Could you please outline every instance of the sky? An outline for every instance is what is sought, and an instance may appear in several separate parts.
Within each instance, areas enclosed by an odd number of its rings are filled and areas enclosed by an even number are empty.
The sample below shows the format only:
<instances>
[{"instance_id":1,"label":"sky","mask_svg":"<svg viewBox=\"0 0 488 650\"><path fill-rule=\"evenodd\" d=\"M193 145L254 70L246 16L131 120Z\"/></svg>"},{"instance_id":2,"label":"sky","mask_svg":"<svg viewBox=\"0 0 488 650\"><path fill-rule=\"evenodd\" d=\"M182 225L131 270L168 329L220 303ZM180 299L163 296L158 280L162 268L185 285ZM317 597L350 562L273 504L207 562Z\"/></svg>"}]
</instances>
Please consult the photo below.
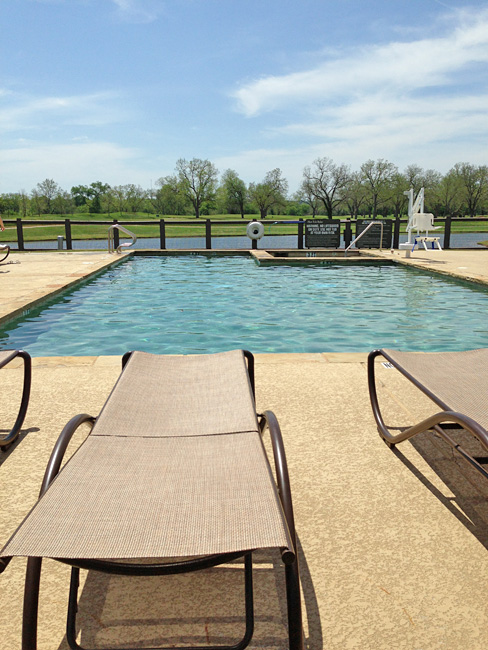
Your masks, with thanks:
<instances>
[{"instance_id":1,"label":"sky","mask_svg":"<svg viewBox=\"0 0 488 650\"><path fill-rule=\"evenodd\" d=\"M117 185L135 183L148 190L160 178L174 173L177 159L208 158L220 172L233 168L246 183L261 181L267 172L278 167L289 182L290 194L299 188L304 167L323 156L357 171L365 160L387 159L402 169L413 163L445 174L457 161L488 165L488 0L431 0L0 0L0 193L29 191L46 178L54 179L63 189L96 181Z\"/></svg>"}]
</instances>

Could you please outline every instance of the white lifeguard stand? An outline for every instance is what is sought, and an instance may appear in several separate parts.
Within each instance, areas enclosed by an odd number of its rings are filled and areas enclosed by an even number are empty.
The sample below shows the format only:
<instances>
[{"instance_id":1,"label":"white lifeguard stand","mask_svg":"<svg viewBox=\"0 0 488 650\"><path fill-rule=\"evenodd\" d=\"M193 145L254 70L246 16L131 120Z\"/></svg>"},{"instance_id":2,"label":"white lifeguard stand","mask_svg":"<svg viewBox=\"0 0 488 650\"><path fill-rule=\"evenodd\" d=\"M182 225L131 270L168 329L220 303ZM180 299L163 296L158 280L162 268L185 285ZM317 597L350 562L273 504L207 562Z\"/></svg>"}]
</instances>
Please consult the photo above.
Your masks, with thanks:
<instances>
[{"instance_id":1,"label":"white lifeguard stand","mask_svg":"<svg viewBox=\"0 0 488 650\"><path fill-rule=\"evenodd\" d=\"M407 232L408 237L406 242L399 245L400 248L406 249L406 257L410 257L410 253L421 243L427 252L427 244L431 243L431 250L442 250L438 237L429 235L429 231L436 230L440 227L434 227L434 214L424 212L424 188L421 188L414 202L414 191L412 187L403 193L409 198ZM412 230L416 231L412 242Z\"/></svg>"}]
</instances>

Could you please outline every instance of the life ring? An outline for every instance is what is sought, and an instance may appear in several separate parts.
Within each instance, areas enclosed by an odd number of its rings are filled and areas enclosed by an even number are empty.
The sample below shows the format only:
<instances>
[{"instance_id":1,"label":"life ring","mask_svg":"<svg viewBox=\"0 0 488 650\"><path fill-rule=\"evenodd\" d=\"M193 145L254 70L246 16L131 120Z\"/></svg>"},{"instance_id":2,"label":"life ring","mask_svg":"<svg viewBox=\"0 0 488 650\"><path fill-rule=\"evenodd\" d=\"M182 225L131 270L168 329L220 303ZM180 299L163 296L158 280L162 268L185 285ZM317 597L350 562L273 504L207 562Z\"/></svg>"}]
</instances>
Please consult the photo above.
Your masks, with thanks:
<instances>
[{"instance_id":1,"label":"life ring","mask_svg":"<svg viewBox=\"0 0 488 650\"><path fill-rule=\"evenodd\" d=\"M253 221L248 224L246 230L247 235L250 239L254 240L258 240L262 238L264 234L264 227L261 222Z\"/></svg>"}]
</instances>

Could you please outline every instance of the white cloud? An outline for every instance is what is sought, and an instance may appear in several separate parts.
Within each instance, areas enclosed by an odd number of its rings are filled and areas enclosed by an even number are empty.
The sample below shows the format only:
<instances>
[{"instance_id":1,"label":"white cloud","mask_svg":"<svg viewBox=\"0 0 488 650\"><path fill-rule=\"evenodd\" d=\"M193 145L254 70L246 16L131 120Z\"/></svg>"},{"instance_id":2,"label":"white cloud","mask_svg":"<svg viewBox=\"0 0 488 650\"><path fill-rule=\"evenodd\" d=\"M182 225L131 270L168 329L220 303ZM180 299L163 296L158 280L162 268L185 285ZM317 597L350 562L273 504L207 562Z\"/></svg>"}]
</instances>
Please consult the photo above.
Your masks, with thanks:
<instances>
[{"instance_id":1,"label":"white cloud","mask_svg":"<svg viewBox=\"0 0 488 650\"><path fill-rule=\"evenodd\" d=\"M340 163L344 162L356 170L368 159L387 158L402 170L412 162L445 173L458 161L468 161L475 164L487 164L488 122L487 116L488 94L453 97L440 101L407 98L379 92L344 106L335 114L336 107L324 108L320 115L311 121L294 123L270 129L264 133L265 148L245 151L215 161L219 169L234 168L247 182L258 180L270 169L280 166L293 192L301 182L303 168L319 156L328 156Z\"/></svg>"},{"instance_id":2,"label":"white cloud","mask_svg":"<svg viewBox=\"0 0 488 650\"><path fill-rule=\"evenodd\" d=\"M63 189L68 190L74 185L91 183L97 180L111 184L138 183L147 187L149 175L142 169L140 162L141 153L139 150L120 146L110 142L76 142L66 144L50 144L25 142L20 146L0 151L0 166L2 170L0 181L0 193L23 189L29 191L45 178L53 178Z\"/></svg>"},{"instance_id":3,"label":"white cloud","mask_svg":"<svg viewBox=\"0 0 488 650\"><path fill-rule=\"evenodd\" d=\"M124 20L129 22L144 23L152 22L158 18L164 10L164 4L163 0L111 0L116 6L120 16Z\"/></svg>"},{"instance_id":4,"label":"white cloud","mask_svg":"<svg viewBox=\"0 0 488 650\"><path fill-rule=\"evenodd\" d=\"M6 133L21 130L35 130L44 129L47 123L52 128L58 128L63 125L96 126L102 126L117 123L125 120L127 116L126 110L120 108L120 98L117 94L109 92L72 96L30 97L17 95L9 92L9 98L8 105L0 105L0 132ZM0 97L8 92L0 93Z\"/></svg>"},{"instance_id":5,"label":"white cloud","mask_svg":"<svg viewBox=\"0 0 488 650\"><path fill-rule=\"evenodd\" d=\"M457 162L467 161L473 164L487 164L486 141L475 141L468 147L463 139L440 141L433 148L420 137L412 139L402 134L397 138L384 134L369 133L365 130L354 139L348 134L343 138L332 142L316 138L312 144L305 146L272 147L240 151L232 155L216 158L214 162L220 171L230 168L235 170L245 182L261 181L269 170L279 167L289 183L290 195L297 190L303 178L303 168L319 157L328 156L338 163L346 163L354 171L358 171L362 163L369 159L384 158L394 163L402 171L410 164L417 164L426 169L434 169L444 174Z\"/></svg>"},{"instance_id":6,"label":"white cloud","mask_svg":"<svg viewBox=\"0 0 488 650\"><path fill-rule=\"evenodd\" d=\"M311 163L315 157L327 155L356 169L368 158L387 158L402 168L413 162L445 173L456 161L466 160L476 164L485 164L488 139L486 68L488 61L488 9L470 13L464 11L450 17L450 32L440 37L357 48L341 56L336 55L311 69L280 76L269 76L245 84L233 95L241 112L258 123L268 148L241 153L222 162L230 167L259 176L274 167L281 167L293 188L300 183L303 166Z\"/></svg>"},{"instance_id":7,"label":"white cloud","mask_svg":"<svg viewBox=\"0 0 488 650\"><path fill-rule=\"evenodd\" d=\"M391 92L411 92L436 87L451 88L459 82L459 74L469 65L477 63L488 63L488 10L469 15L465 12L460 14L459 23L450 33L442 37L418 40L413 42L398 42L359 48L349 53L324 62L313 69L280 76L270 76L245 84L233 94L238 104L238 109L247 116L254 116L263 112L303 104L331 102L348 103L359 96L368 95L378 89L387 89Z\"/></svg>"}]
</instances>

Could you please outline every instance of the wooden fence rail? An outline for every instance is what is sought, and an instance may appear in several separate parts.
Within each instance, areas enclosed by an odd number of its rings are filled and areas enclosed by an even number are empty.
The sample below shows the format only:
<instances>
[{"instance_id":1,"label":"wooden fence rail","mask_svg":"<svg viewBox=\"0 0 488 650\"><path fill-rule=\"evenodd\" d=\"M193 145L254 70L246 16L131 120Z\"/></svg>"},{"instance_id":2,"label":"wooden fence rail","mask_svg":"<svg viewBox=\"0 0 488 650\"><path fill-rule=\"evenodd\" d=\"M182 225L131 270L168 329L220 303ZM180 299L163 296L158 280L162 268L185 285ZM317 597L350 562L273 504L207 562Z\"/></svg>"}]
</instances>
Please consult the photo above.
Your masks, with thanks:
<instances>
[{"instance_id":1,"label":"wooden fence rail","mask_svg":"<svg viewBox=\"0 0 488 650\"><path fill-rule=\"evenodd\" d=\"M205 244L206 249L212 249L212 230L213 226L237 225L241 226L247 223L241 220L215 221L208 219L197 221L167 221L163 219L147 221L123 220L102 221L67 219L34 220L17 218L17 219L4 219L5 225L13 224L16 229L16 241L18 250L25 251L24 226L47 226L52 225L63 226L66 245L66 250L73 250L72 226L104 226L108 228L116 223L124 227L137 226L159 226L160 250L166 249L166 230L168 226L177 228L200 225L204 228ZM452 222L458 222L468 223L472 221L481 222L487 222L488 218L477 217L476 219L447 217L436 219L436 224L444 224L444 232L443 249L450 249ZM282 225L293 224L297 226L296 234L297 236L296 249L304 249L304 231L306 220L301 218L297 220L284 220ZM385 219L385 221L392 221L392 235L391 248L398 249L399 245L401 225L407 223L406 219L395 218L397 219ZM349 246L353 238L353 226L356 220L344 219L332 219L336 222L341 221L345 247ZM114 235L114 247L119 246L119 232L115 228ZM251 240L251 248L257 248L257 240ZM262 224L275 224L271 218ZM41 246L37 250L42 250L42 241Z\"/></svg>"}]
</instances>

